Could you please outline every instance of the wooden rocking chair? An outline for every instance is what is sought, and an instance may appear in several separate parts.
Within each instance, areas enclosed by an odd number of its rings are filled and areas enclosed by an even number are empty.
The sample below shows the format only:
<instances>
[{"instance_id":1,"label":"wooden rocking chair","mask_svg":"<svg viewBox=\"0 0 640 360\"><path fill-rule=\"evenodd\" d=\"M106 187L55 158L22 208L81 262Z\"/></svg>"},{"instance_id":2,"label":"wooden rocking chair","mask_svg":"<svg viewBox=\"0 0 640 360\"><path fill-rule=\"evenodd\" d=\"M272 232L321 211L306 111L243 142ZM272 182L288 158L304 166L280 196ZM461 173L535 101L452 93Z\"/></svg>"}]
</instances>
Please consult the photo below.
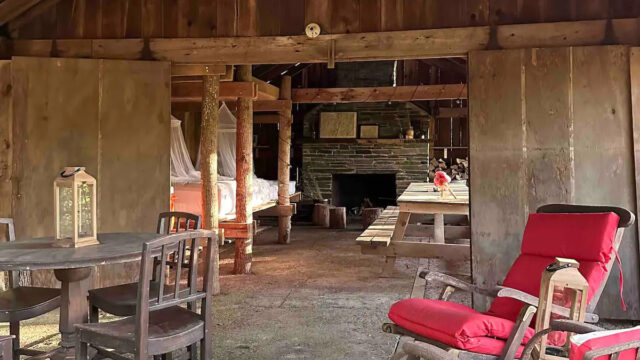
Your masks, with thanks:
<instances>
[{"instance_id":1,"label":"wooden rocking chair","mask_svg":"<svg viewBox=\"0 0 640 360\"><path fill-rule=\"evenodd\" d=\"M404 343L392 359L403 359L416 360L422 358L432 360L472 359L477 360L510 360L519 357L523 352L524 347L534 336L534 331L529 325L537 310L541 275L546 266L550 264L556 256L575 259L580 262L580 271L589 283L588 305L585 321L593 323L598 322L598 316L593 313L614 263L624 230L635 222L635 216L626 209L615 207L560 204L552 204L539 207L536 215L531 213L523 237L522 252L507 275L502 285L491 288L483 288L440 273L423 271L419 276L427 280L440 282L445 285L439 300L421 299L405 299L393 305L388 314L393 323L384 323L383 332L411 337L417 341ZM447 301L456 289L495 298L488 313L481 313L465 306ZM553 304L552 312L568 318L570 309Z\"/></svg>"}]
</instances>

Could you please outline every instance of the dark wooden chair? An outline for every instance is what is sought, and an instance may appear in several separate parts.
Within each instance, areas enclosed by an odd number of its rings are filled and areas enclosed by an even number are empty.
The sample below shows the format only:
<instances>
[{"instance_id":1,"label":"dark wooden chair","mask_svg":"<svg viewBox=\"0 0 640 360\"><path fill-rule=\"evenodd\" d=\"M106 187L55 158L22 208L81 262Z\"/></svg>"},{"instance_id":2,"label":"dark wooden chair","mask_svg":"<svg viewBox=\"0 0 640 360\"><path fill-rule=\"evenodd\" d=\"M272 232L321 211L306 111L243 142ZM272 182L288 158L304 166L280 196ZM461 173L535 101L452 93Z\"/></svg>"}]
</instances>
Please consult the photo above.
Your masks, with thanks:
<instances>
[{"instance_id":1,"label":"dark wooden chair","mask_svg":"<svg viewBox=\"0 0 640 360\"><path fill-rule=\"evenodd\" d=\"M126 359L120 352L133 354L135 359L146 360L148 356L155 356L172 352L200 341L201 345L201 360L208 360L212 358L212 301L215 247L217 236L214 231L202 230L195 230L168 235L144 243L141 264L135 315L111 322L82 324L76 325L76 360L87 360L88 344L97 349L99 353L113 359ZM197 250L200 240L205 239L206 256L202 290L198 284L198 251L186 251L187 246ZM159 282L169 287L160 286L155 291L151 286L156 260L160 262ZM201 302L200 313L179 306L186 303L190 304L197 301ZM188 264L189 275L186 280L186 286L180 282L183 264ZM175 261L175 267L169 267L167 263ZM115 349L120 353L115 353L107 349ZM169 275L174 271L174 276Z\"/></svg>"},{"instance_id":2,"label":"dark wooden chair","mask_svg":"<svg viewBox=\"0 0 640 360\"><path fill-rule=\"evenodd\" d=\"M2 360L12 360L13 358L13 342L14 336L10 335L8 336L0 336L0 344L1 348L0 352Z\"/></svg>"},{"instance_id":3,"label":"dark wooden chair","mask_svg":"<svg viewBox=\"0 0 640 360\"><path fill-rule=\"evenodd\" d=\"M0 292L0 322L9 322L11 336L15 338L12 347L13 358L18 360L20 355L34 356L44 354L40 351L20 348L20 321L27 320L45 314L59 307L60 305L60 289L25 286L19 286L19 271L9 271L9 289ZM8 241L15 241L15 233L13 219L9 218L0 218L0 224L6 224L8 233L7 237ZM3 351L3 357L7 353Z\"/></svg>"},{"instance_id":4,"label":"dark wooden chair","mask_svg":"<svg viewBox=\"0 0 640 360\"><path fill-rule=\"evenodd\" d=\"M90 322L94 323L99 321L99 310L118 316L131 316L135 315L136 307L136 299L138 288L138 283L128 283L114 286L90 290L88 299L90 306ZM199 229L201 228L201 217L195 214L180 212L167 212L159 214L157 229L158 234L167 234ZM158 284L156 280L158 269L158 264L155 265L153 279L152 290L157 290ZM175 265L170 261L169 266Z\"/></svg>"}]
</instances>

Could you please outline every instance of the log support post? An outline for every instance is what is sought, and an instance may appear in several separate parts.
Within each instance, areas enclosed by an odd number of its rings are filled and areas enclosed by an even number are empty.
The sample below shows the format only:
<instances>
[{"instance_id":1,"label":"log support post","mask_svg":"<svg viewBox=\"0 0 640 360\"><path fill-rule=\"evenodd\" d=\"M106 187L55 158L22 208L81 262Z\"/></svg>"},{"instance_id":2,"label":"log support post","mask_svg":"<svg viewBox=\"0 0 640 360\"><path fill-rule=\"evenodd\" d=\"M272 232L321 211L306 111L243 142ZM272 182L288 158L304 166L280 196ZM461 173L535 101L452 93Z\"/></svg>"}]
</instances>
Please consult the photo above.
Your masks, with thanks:
<instances>
[{"instance_id":1,"label":"log support post","mask_svg":"<svg viewBox=\"0 0 640 360\"><path fill-rule=\"evenodd\" d=\"M237 104L236 174L237 189L236 192L236 218L235 222L243 224L249 224L253 223L252 204L253 162L253 99L250 97L239 97ZM235 274L249 274L251 270L252 254L252 231L251 230L246 238L237 238L235 242L234 271ZM252 69L251 65L239 65L237 71L238 76L237 81L244 81L248 82L252 81Z\"/></svg>"},{"instance_id":2,"label":"log support post","mask_svg":"<svg viewBox=\"0 0 640 360\"><path fill-rule=\"evenodd\" d=\"M219 75L203 75L202 115L201 132L201 170L202 188L204 228L218 232L218 217L219 213L218 204L217 179L218 170L217 167L217 150L218 126L219 108L218 104L219 84ZM218 294L220 290L219 275L219 256L216 248L214 255L214 293ZM217 242L214 246L218 247Z\"/></svg>"},{"instance_id":3,"label":"log support post","mask_svg":"<svg viewBox=\"0 0 640 360\"><path fill-rule=\"evenodd\" d=\"M290 206L289 190L290 174L290 158L291 136L292 116L291 112L279 114L279 137L278 160L278 205L283 206ZM278 241L282 244L287 244L290 242L291 222L291 215L283 215L278 217ZM280 99L285 100L291 100L291 76L283 76L280 88Z\"/></svg>"}]
</instances>

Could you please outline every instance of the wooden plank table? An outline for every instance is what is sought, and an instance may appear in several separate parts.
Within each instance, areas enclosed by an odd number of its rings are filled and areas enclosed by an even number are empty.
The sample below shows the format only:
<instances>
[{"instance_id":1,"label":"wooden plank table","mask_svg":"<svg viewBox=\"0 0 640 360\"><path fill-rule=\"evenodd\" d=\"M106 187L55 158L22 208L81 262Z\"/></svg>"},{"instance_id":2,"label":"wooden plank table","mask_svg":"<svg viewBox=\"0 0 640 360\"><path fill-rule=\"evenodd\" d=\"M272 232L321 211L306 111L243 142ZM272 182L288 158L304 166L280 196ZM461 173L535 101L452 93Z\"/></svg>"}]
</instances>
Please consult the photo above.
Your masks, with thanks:
<instances>
[{"instance_id":1,"label":"wooden plank table","mask_svg":"<svg viewBox=\"0 0 640 360\"><path fill-rule=\"evenodd\" d=\"M440 193L432 183L411 183L409 186L397 200L399 211L393 234L388 247L379 250L386 258L385 273L389 273L394 269L396 256L422 258L442 258L450 260L467 260L470 255L470 247L466 244L446 244L444 230L444 214L469 215L469 194L468 187L464 184L450 184L450 188L456 196L456 199L451 196L441 198ZM433 243L404 241L404 236L411 214L434 214L434 224Z\"/></svg>"},{"instance_id":2,"label":"wooden plank table","mask_svg":"<svg viewBox=\"0 0 640 360\"><path fill-rule=\"evenodd\" d=\"M60 347L52 352L47 357L55 360L66 359L75 359L75 324L87 322L88 308L87 300L88 280L91 275L93 267L98 265L122 263L140 260L142 253L142 244L146 241L154 239L162 235L151 233L106 233L97 235L100 244L76 248L65 248L53 247L53 238L39 238L0 243L0 270L30 270L53 269L56 278L62 283L59 328L61 335Z\"/></svg>"}]
</instances>

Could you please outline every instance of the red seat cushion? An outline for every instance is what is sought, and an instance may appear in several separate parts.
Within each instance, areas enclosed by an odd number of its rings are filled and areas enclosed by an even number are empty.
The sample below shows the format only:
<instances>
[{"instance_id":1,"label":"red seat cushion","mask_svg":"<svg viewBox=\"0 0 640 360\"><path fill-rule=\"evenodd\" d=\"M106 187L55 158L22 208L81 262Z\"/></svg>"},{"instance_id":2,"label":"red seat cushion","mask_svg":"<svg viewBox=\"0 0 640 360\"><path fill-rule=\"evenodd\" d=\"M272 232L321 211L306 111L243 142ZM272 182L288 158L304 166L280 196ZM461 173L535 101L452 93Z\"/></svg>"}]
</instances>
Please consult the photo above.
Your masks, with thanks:
<instances>
[{"instance_id":1,"label":"red seat cushion","mask_svg":"<svg viewBox=\"0 0 640 360\"><path fill-rule=\"evenodd\" d=\"M391 306L388 316L395 324L420 335L460 349L481 353L495 355L500 355L514 325L513 321L480 313L464 305L446 301L413 298L400 301ZM534 333L533 329L529 328L522 343L527 342Z\"/></svg>"}]
</instances>

